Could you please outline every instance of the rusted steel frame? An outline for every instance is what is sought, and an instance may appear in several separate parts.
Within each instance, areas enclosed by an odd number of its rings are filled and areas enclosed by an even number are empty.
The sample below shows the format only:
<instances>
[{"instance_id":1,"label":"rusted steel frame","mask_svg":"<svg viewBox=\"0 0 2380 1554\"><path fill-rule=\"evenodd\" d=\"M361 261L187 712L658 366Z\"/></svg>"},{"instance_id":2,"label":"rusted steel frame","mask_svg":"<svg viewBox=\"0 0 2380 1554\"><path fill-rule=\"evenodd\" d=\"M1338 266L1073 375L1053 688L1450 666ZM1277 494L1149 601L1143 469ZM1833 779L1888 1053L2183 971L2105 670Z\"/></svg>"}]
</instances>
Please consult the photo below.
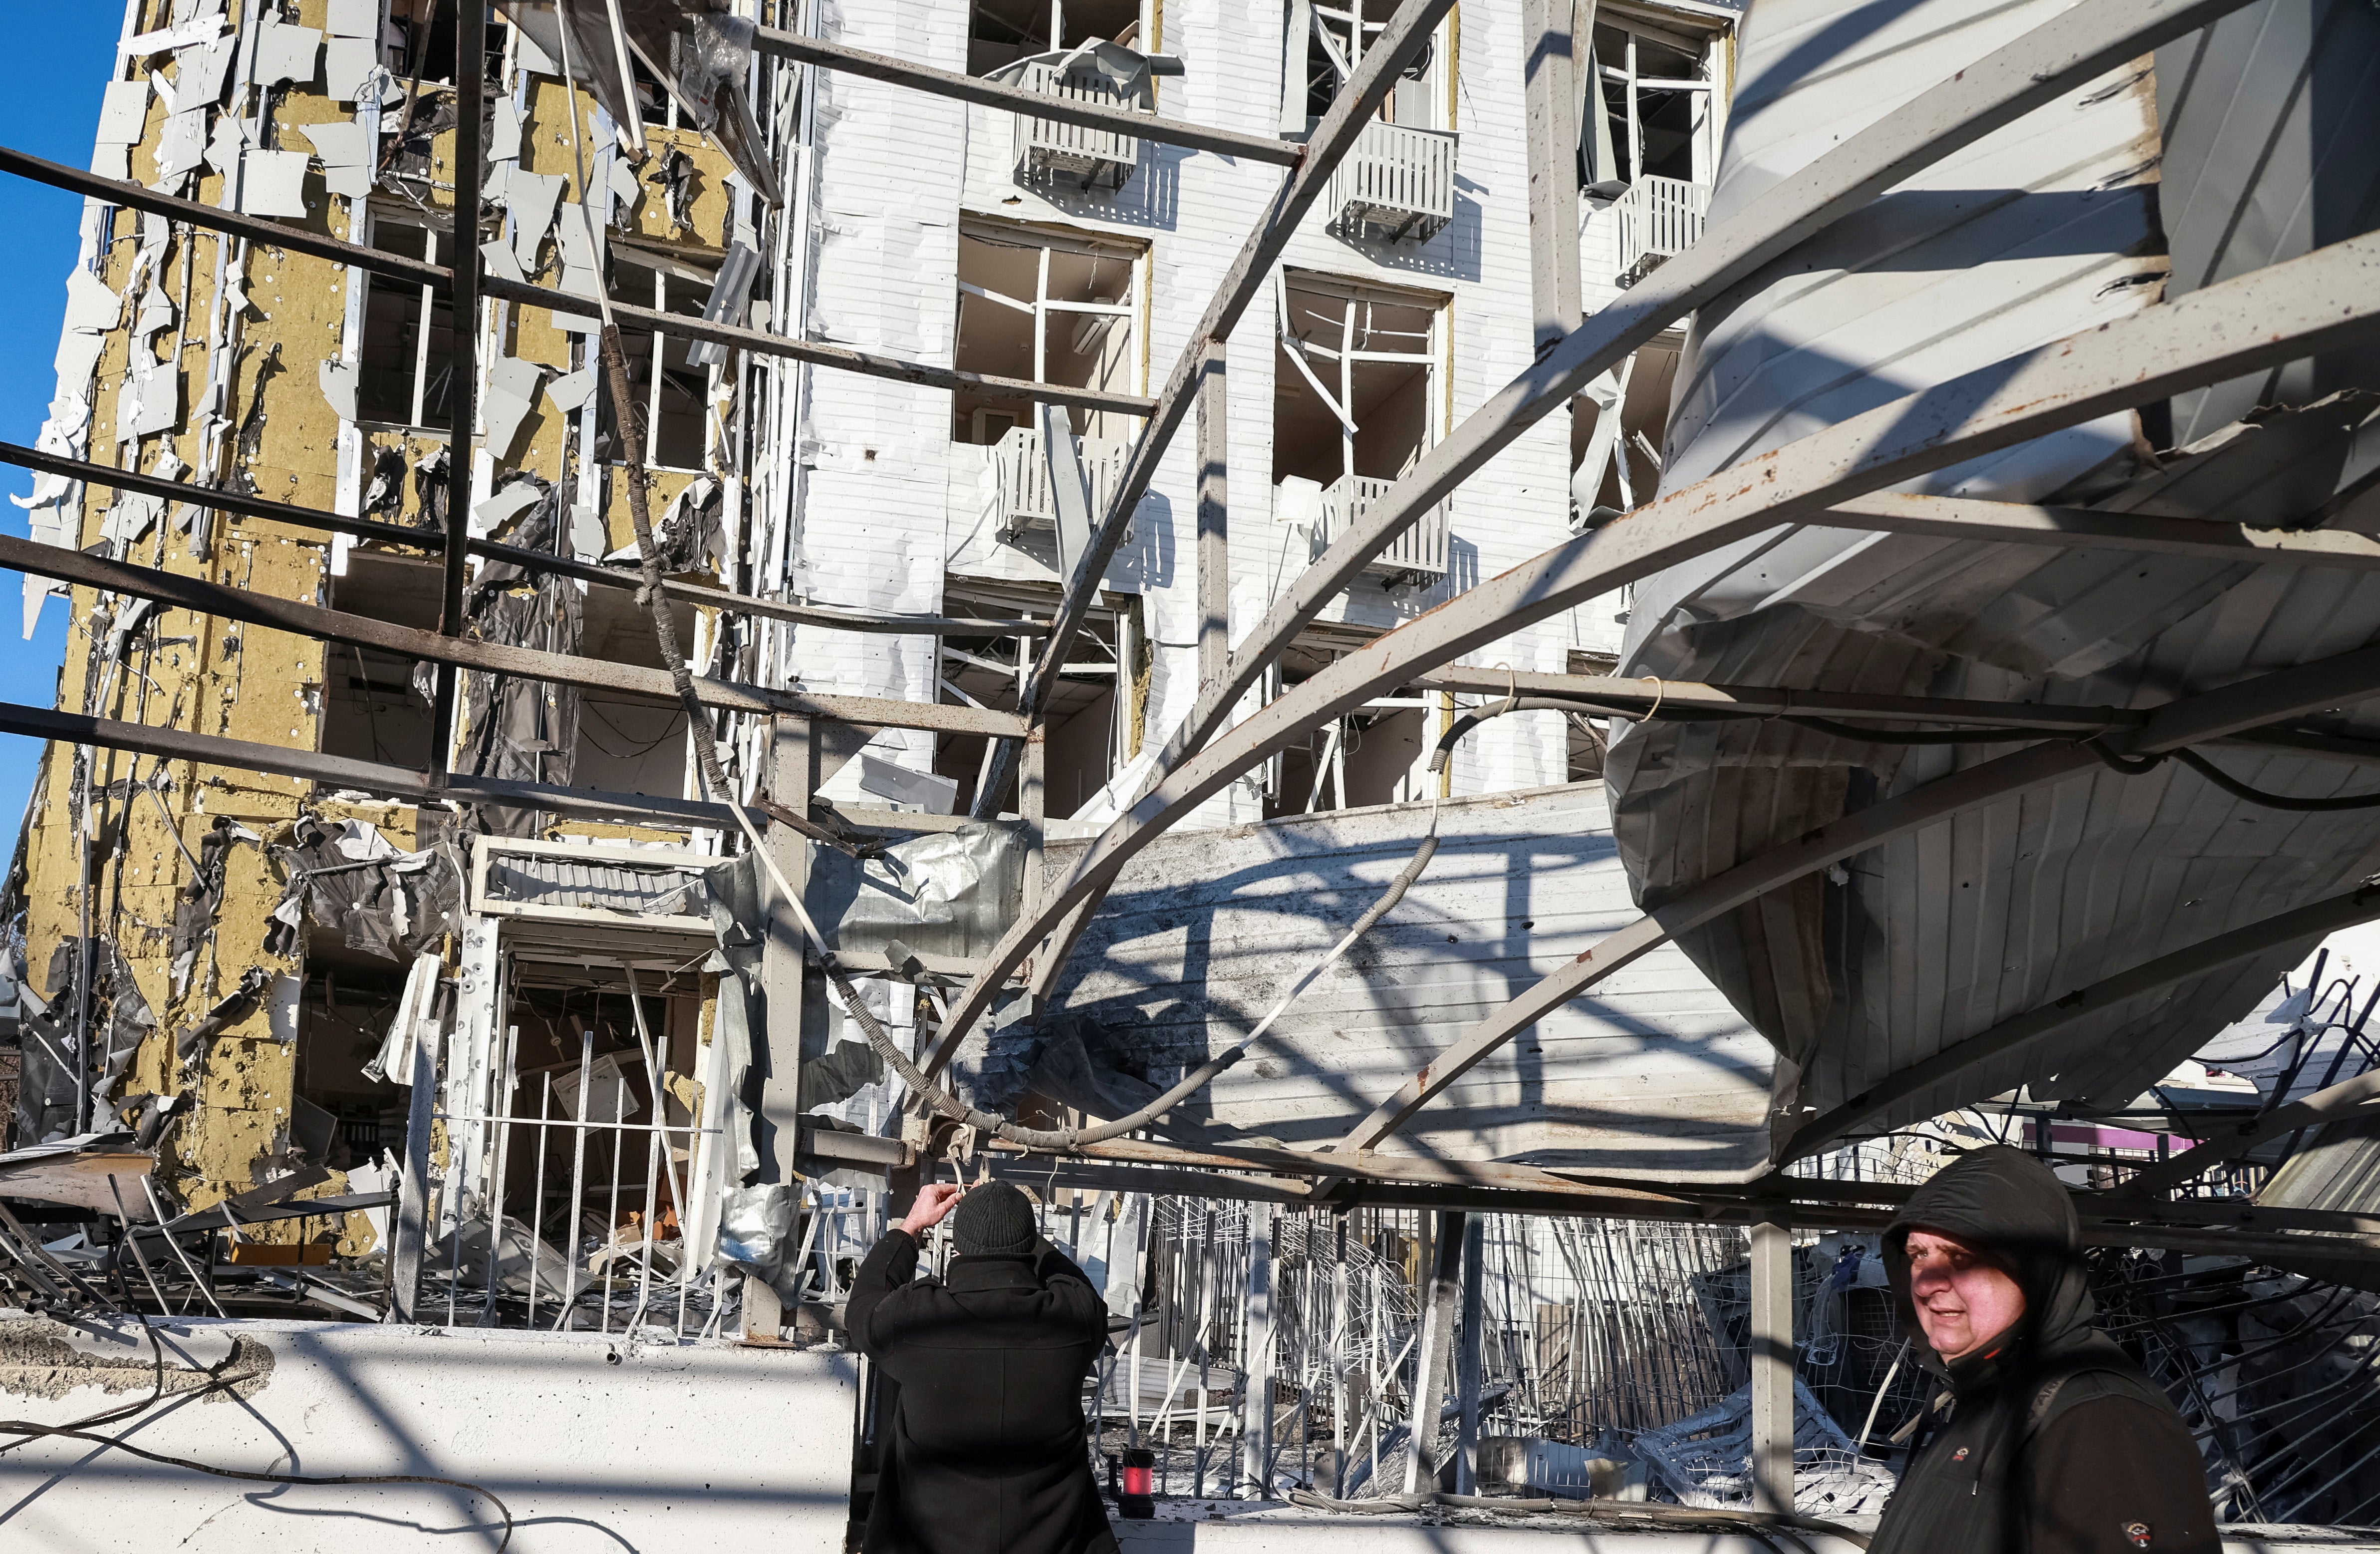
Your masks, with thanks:
<instances>
[{"instance_id":1,"label":"rusted steel frame","mask_svg":"<svg viewBox=\"0 0 2380 1554\"><path fill-rule=\"evenodd\" d=\"M641 818L669 826L724 829L735 824L726 806L453 773L436 784L421 771L300 749L197 734L176 728L104 719L0 701L0 732L67 743L89 745L178 760L291 777L413 801L449 798L487 806L546 811L591 819Z\"/></svg>"},{"instance_id":2,"label":"rusted steel frame","mask_svg":"<svg viewBox=\"0 0 2380 1554\"><path fill-rule=\"evenodd\" d=\"M1794 1132L1779 1163L1789 1163L1817 1154L1902 1100L1936 1087L1954 1082L1973 1069L2139 997L2205 975L2265 953L2380 917L2380 884L2368 886L2230 929L2072 991L1948 1046L1925 1060L1893 1073Z\"/></svg>"},{"instance_id":3,"label":"rusted steel frame","mask_svg":"<svg viewBox=\"0 0 2380 1554\"><path fill-rule=\"evenodd\" d=\"M1789 1206L1796 1225L1872 1231L1884 1229L1897 1210L1892 1205L1843 1202L1823 1194L1759 1196L1696 1184L1647 1184L1640 1187L1575 1181L1536 1168L1491 1162L1434 1161L1365 1152L1347 1156L1240 1145L1198 1150L1144 1140L1116 1141L1062 1157L992 1145L999 1158L1021 1162L1019 1168L1001 1172L1026 1181L1035 1161L1043 1180L1053 1167L1062 1172L1095 1159L1177 1168L1153 1176L1176 1177L1210 1196L1227 1196L1214 1173L1248 1173L1237 1179L1278 1192L1282 1184L1312 1180L1318 1189L1304 1198L1317 1204L1474 1208L1485 1211L1562 1214L1651 1221L1747 1224ZM2125 1220L2099 1210L2106 1195L2076 1195L2084 1244L2161 1248L2259 1257L2319 1256L2380 1260L2380 1236L2344 1231L2351 1217L2336 1217L2341 1227L2314 1234L2289 1235L2204 1225Z\"/></svg>"},{"instance_id":4,"label":"rusted steel frame","mask_svg":"<svg viewBox=\"0 0 2380 1554\"><path fill-rule=\"evenodd\" d=\"M1880 492L1837 504L1828 518L1830 527L1939 538L2070 548L2079 541L2105 549L2207 559L2221 562L2380 570L2380 538L2348 530L2262 528L2227 521Z\"/></svg>"},{"instance_id":5,"label":"rusted steel frame","mask_svg":"<svg viewBox=\"0 0 2380 1554\"><path fill-rule=\"evenodd\" d=\"M1427 43L1433 29L1453 8L1453 0L1403 0L1308 140L1305 155L1280 188L1245 241L1172 368L1103 514L1065 586L1052 630L1019 693L1019 710L1030 720L1040 720L1117 548L1172 438L1197 399L1209 345L1226 342L1244 312L1256 301L1312 206L1327 192L1332 175L1371 123L1406 65ZM987 764L975 801L977 818L990 818L1014 764L1015 747L1003 743Z\"/></svg>"},{"instance_id":6,"label":"rusted steel frame","mask_svg":"<svg viewBox=\"0 0 2380 1554\"><path fill-rule=\"evenodd\" d=\"M1060 99L975 77L947 71L775 29L759 28L753 36L755 52L868 78L941 96L1054 121L1122 133L1198 151L1289 167L1298 166L1305 149L1294 143L1223 130L1142 113Z\"/></svg>"},{"instance_id":7,"label":"rusted steel frame","mask_svg":"<svg viewBox=\"0 0 2380 1554\"><path fill-rule=\"evenodd\" d=\"M2188 1181L2210 1168L2282 1135L2345 1118L2380 1116L2380 1067L2226 1128L2195 1147L2140 1172L2107 1196L2112 1200L2151 1196Z\"/></svg>"},{"instance_id":8,"label":"rusted steel frame","mask_svg":"<svg viewBox=\"0 0 2380 1554\"><path fill-rule=\"evenodd\" d=\"M1071 913L1087 913L1132 856L1234 778L1316 726L1514 630L1718 546L1809 518L1841 501L2131 406L2380 334L2380 235L2365 235L2218 285L1891 402L1697 482L1527 561L1330 664L1190 759L1090 844L1070 874L989 953L984 977L962 989L923 1067L934 1074L988 1005L998 982ZM2140 727L2109 739L2134 753L2193 744L2301 714L2278 704L2250 708L2263 679L2154 711ZM2096 758L2069 750L2033 782L2070 774ZM2194 728L2188 737L2157 742L2151 734L2180 717ZM2176 711L2204 704L2240 712L2235 719ZM2313 682L2320 666L2289 673ZM1069 945L1054 942L1044 954L1061 957ZM1502 1025L1494 1015L1475 1032Z\"/></svg>"},{"instance_id":9,"label":"rusted steel frame","mask_svg":"<svg viewBox=\"0 0 2380 1554\"><path fill-rule=\"evenodd\" d=\"M271 219L246 214L154 191L139 184L103 176L6 147L0 147L0 171L115 205L165 216L174 221L245 238L251 242L355 267L413 285L446 288L453 279L447 268L317 234Z\"/></svg>"},{"instance_id":10,"label":"rusted steel frame","mask_svg":"<svg viewBox=\"0 0 2380 1554\"><path fill-rule=\"evenodd\" d=\"M677 696L667 673L658 669L457 637L117 562L10 536L0 536L0 566L327 641L373 648L411 659L631 697L674 702ZM704 705L732 711L766 714L786 713L878 727L910 728L978 735L1014 736L1023 724L1015 715L970 707L779 690L736 682L698 677L696 686Z\"/></svg>"},{"instance_id":11,"label":"rusted steel frame","mask_svg":"<svg viewBox=\"0 0 2380 1554\"><path fill-rule=\"evenodd\" d=\"M1050 384L981 374L751 329L613 301L610 312L624 329L656 331L680 339L710 341L729 347L933 388L967 391L993 398L1051 403L1090 410L1147 417L1156 403L1148 397L1089 388ZM492 275L483 278L482 290L491 297L570 314L592 315L595 299Z\"/></svg>"},{"instance_id":12,"label":"rusted steel frame","mask_svg":"<svg viewBox=\"0 0 2380 1554\"><path fill-rule=\"evenodd\" d=\"M0 440L0 462L265 520L439 552L446 546L443 532L323 512L67 457ZM664 580L664 590L674 599L726 613L757 615L860 633L947 636L1038 636L1048 631L1046 624L1029 619L978 619L864 613L757 598L675 579ZM477 539L468 540L469 555L615 589L633 589L641 585L635 573Z\"/></svg>"},{"instance_id":13,"label":"rusted steel frame","mask_svg":"<svg viewBox=\"0 0 2380 1554\"><path fill-rule=\"evenodd\" d=\"M1488 401L1366 509L1304 571L1232 652L1229 675L1202 688L1190 716L1168 741L1155 769L1159 775L1174 770L1230 716L1257 678L1407 525L1442 501L1535 424L1663 330L1805 239L1932 164L2097 77L2244 4L2246 0L2102 0L2065 12L1960 72L1762 193L1742 210L1605 306Z\"/></svg>"},{"instance_id":14,"label":"rusted steel frame","mask_svg":"<svg viewBox=\"0 0 2380 1554\"><path fill-rule=\"evenodd\" d=\"M1515 672L1455 665L1416 674L1407 684L1420 688L1470 693L1500 698L1515 690L1524 697L1571 698L1643 712L1657 708L1759 718L1797 713L1899 722L1940 722L2000 727L2029 732L2090 735L2138 725L2147 714L2119 708L1878 695L1814 689L1720 685L1642 678Z\"/></svg>"},{"instance_id":15,"label":"rusted steel frame","mask_svg":"<svg viewBox=\"0 0 2380 1554\"><path fill-rule=\"evenodd\" d=\"M2070 10L1977 62L1775 186L1591 317L1477 410L1363 513L1287 589L1232 655L1228 675L1202 685L1191 714L1168 738L1148 781L1152 788L1215 735L1260 674L1405 526L1440 502L1527 430L1670 325L1803 241L1932 164L2148 50L2239 8L2246 0L2107 0ZM1079 911L1063 919L1038 965L1037 989L1052 989L1099 897L1095 890Z\"/></svg>"},{"instance_id":16,"label":"rusted steel frame","mask_svg":"<svg viewBox=\"0 0 2380 1554\"><path fill-rule=\"evenodd\" d=\"M612 312L624 325L871 376L1017 401L1042 401L1137 416L1148 415L1156 403L1147 397L980 374L614 302ZM103 177L0 146L0 170L76 193L356 269L405 285L454 292L455 270L306 231L301 228L149 190L137 183ZM492 275L478 275L478 295L576 314L592 313L595 299Z\"/></svg>"},{"instance_id":17,"label":"rusted steel frame","mask_svg":"<svg viewBox=\"0 0 2380 1554\"><path fill-rule=\"evenodd\" d=\"M482 104L485 90L486 7L458 3L455 41L455 125L453 233L454 262L447 289L452 302L449 436L443 480L446 531L466 537L466 543L445 546L442 554L439 632L449 638L461 638L469 628L465 596L469 575L468 541L473 480L473 440L478 418L481 312L481 212L484 172ZM453 759L462 698L459 670L443 663L434 672L431 739L433 772L445 773ZM357 201L351 231L361 222L361 201ZM426 308L419 326L426 333L431 323ZM407 1283L401 1266L397 1282Z\"/></svg>"},{"instance_id":18,"label":"rusted steel frame","mask_svg":"<svg viewBox=\"0 0 2380 1554\"><path fill-rule=\"evenodd\" d=\"M2080 744L2041 744L1899 795L1697 884L1603 940L1490 1015L1473 1026L1349 1133L1344 1147L1367 1147L1392 1133L1425 1104L1504 1042L1615 970L1660 945L1789 881L1966 808L2094 771L2100 759ZM2142 728L2123 739L2129 754L2150 755L2210 741L2269 721L2282 721L2380 694L2380 649L2368 649L2262 676L2155 709Z\"/></svg>"}]
</instances>

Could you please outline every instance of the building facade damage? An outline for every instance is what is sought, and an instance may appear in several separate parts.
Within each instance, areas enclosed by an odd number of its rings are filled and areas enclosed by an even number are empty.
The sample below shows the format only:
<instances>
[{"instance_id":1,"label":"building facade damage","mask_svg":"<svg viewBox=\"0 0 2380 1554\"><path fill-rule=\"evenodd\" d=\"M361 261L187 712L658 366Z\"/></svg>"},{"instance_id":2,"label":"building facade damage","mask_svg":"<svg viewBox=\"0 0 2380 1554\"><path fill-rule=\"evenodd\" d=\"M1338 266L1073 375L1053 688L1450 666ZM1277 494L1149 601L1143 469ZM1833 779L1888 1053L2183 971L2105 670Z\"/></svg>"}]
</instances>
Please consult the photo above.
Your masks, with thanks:
<instances>
[{"instance_id":1,"label":"building facade damage","mask_svg":"<svg viewBox=\"0 0 2380 1554\"><path fill-rule=\"evenodd\" d=\"M407 1524L547 1548L562 1524L670 1548L750 1525L838 1548L866 1513L889 1386L847 1352L840 1305L856 1259L935 1172L1015 1181L1106 1294L1112 1341L1083 1400L1096 1454L1150 1467L1160 1508L1219 1548L1305 1528L1394 1546L1451 1517L1485 1548L1569 1535L1767 1538L1781 1513L1857 1527L1888 1496L1924 1389L1890 1317L1876 1233L1917 1182L1982 1142L2027 1142L2073 1184L2102 1310L2197 1430L2217 1514L2271 1546L2379 1519L2374 1006L2368 646L2380 309L2371 143L2380 21L2352 0L129 0L89 173L0 148L0 169L84 198L51 403L0 557L71 631L55 707L0 706L0 728L48 741L6 885L0 1381L25 1419L1 1517L63 1547L117 1548L76 1501L91 1479L228 1545L405 1498ZM722 1420L764 1458L718 1465ZM108 1441L131 1418L152 1474Z\"/></svg>"}]
</instances>

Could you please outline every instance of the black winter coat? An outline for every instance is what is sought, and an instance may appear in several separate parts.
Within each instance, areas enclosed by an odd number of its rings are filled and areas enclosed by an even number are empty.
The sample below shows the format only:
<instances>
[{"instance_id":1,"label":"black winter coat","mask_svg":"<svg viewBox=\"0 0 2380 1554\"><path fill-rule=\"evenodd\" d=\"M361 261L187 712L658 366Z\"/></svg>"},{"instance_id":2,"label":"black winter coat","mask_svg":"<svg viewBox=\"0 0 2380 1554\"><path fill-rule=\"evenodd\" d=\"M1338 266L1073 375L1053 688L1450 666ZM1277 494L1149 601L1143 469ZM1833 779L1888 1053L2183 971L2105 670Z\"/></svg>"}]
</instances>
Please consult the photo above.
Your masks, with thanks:
<instances>
[{"instance_id":1,"label":"black winter coat","mask_svg":"<svg viewBox=\"0 0 2380 1554\"><path fill-rule=\"evenodd\" d=\"M879 1243L856 1273L846 1316L853 1342L899 1385L863 1546L867 1554L1111 1554L1116 1546L1087 1454L1080 1390L1105 1341L1106 1312L1101 1298L1076 1265L1052 1247L1036 1257L958 1257L941 1279L915 1280L919 1246L905 1232L895 1229Z\"/></svg>"},{"instance_id":2,"label":"black winter coat","mask_svg":"<svg viewBox=\"0 0 2380 1554\"><path fill-rule=\"evenodd\" d=\"M1920 1430L1926 1432L1871 1542L1870 1554L2220 1554L2200 1454L2174 1405L2118 1346L2095 1329L2076 1217L2067 1192L2042 1163L2016 1149L1993 1145L1962 1158L1922 1186L1887 1229L1884 1257L1912 1349L1944 1387ZM1925 1343L1909 1293L1906 1237L1921 1226L1991 1248L2008 1260L2026 1300L2026 1314L2010 1331L1946 1366Z\"/></svg>"}]
</instances>

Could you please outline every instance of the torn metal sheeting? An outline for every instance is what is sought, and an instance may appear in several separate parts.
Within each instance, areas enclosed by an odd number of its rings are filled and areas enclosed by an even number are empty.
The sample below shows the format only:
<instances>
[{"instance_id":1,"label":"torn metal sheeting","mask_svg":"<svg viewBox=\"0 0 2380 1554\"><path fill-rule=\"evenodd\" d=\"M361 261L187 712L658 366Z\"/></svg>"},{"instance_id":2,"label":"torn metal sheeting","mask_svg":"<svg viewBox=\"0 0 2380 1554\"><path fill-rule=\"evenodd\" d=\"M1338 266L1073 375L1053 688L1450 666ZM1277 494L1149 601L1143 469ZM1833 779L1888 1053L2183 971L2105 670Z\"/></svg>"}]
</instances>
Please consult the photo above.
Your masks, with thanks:
<instances>
[{"instance_id":1,"label":"torn metal sheeting","mask_svg":"<svg viewBox=\"0 0 2380 1554\"><path fill-rule=\"evenodd\" d=\"M129 1133L87 1134L0 1154L0 1196L71 1206L110 1218L129 1217L145 1223L155 1220L140 1185L155 1164L153 1156L128 1148L133 1137Z\"/></svg>"},{"instance_id":2,"label":"torn metal sheeting","mask_svg":"<svg viewBox=\"0 0 2380 1554\"><path fill-rule=\"evenodd\" d=\"M289 83L302 88L315 80L324 35L318 30L285 22L269 12L259 26L255 46L254 76L259 84L268 86Z\"/></svg>"},{"instance_id":3,"label":"torn metal sheeting","mask_svg":"<svg viewBox=\"0 0 2380 1554\"><path fill-rule=\"evenodd\" d=\"M249 215L278 218L305 218L310 212L304 193L310 158L303 152L278 152L251 149L243 152L243 174L239 194L239 211Z\"/></svg>"}]
</instances>

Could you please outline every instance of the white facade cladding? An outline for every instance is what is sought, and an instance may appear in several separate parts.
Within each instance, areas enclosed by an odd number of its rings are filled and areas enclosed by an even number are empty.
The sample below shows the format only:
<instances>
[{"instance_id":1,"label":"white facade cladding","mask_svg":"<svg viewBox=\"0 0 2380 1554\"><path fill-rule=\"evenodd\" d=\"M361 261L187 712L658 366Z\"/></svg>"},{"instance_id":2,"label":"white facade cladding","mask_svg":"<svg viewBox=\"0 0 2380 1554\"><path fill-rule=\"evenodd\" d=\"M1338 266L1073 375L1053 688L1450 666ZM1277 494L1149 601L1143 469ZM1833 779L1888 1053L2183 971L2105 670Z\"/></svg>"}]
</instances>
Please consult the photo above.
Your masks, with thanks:
<instances>
[{"instance_id":1,"label":"white facade cladding","mask_svg":"<svg viewBox=\"0 0 2380 1554\"><path fill-rule=\"evenodd\" d=\"M950 103L850 74L819 76L817 260L808 315L817 334L841 343L969 368L972 332L1021 323L1014 291L987 299L970 279L963 233L1073 249L1103 242L1116 257L1107 275L1135 310L1129 356L1098 364L1096 387L1147 394L1184 350L1210 295L1284 176L1277 167L1142 140L1135 173L1117 188L1020 174L1014 114ZM1455 140L1451 219L1427 241L1343 233L1318 208L1285 253L1280 270L1430 313L1427 398L1406 436L1427 448L1529 361L1531 303L1520 18L1506 8L1473 5L1444 22L1423 78L1402 85L1394 112ZM1023 413L984 427L935 391L837 376L813 387L796 457L806 467L800 546L814 600L921 612L941 607L946 586L1032 601L1055 597L1057 550L1047 527L1015 526L986 494L990 446ZM1462 592L1569 533L1569 425L1552 417L1496 459L1448 505L1443 577L1369 575L1324 612L1338 651ZM1280 498L1275 470L1299 455L1278 435L1282 306L1271 294L1245 317L1230 341L1231 590L1235 628L1243 632L1289 587L1323 541L1318 516ZM1107 577L1111 601L1135 601L1145 686L1131 742L1160 743L1196 698L1196 439L1175 438ZM1156 80L1157 113L1245 133L1271 133L1281 121L1284 34L1293 9L1277 0L1158 6L1135 21L1150 51L1181 58L1184 73ZM880 6L821 5L818 31L833 41L953 70L966 68L970 8L957 0L902 0ZM922 641L804 632L799 671L810 686L894 697L933 695L932 647ZM1567 778L1568 735L1559 715L1531 713L1484 728L1455 763L1456 793L1540 785ZM1615 652L1621 627L1610 606L1582 608L1483 650L1472 661L1525 671L1566 672L1572 651ZM1077 432L1121 449L1138 433L1130 417L1076 414ZM926 736L883 735L874 747L922 771L931 761ZM1213 820L1261 819L1265 801L1245 784L1215 807ZM1076 813L1106 780L1052 790L1051 815ZM1402 471L1394 460L1363 473L1390 480ZM1029 358L999 369L1031 377ZM1360 425L1374 406L1347 407Z\"/></svg>"}]
</instances>

